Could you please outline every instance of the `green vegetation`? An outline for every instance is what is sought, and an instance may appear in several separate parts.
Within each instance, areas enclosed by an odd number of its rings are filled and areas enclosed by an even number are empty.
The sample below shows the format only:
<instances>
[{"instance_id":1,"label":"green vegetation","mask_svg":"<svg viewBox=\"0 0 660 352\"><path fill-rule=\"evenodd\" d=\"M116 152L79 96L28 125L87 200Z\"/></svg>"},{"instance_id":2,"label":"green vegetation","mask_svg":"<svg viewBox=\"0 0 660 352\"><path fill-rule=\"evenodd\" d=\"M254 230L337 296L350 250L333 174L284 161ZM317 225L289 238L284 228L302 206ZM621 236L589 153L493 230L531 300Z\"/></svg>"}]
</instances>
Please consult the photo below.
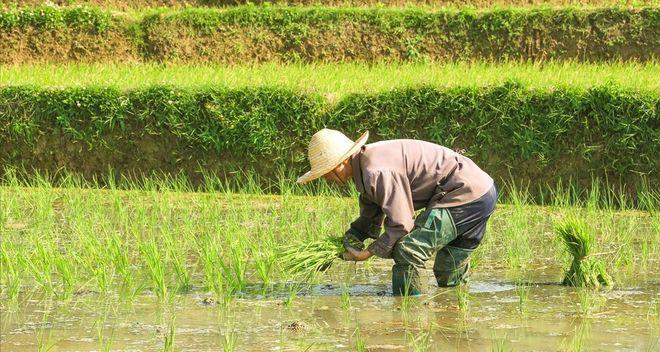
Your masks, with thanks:
<instances>
[{"instance_id":1,"label":"green vegetation","mask_svg":"<svg viewBox=\"0 0 660 352\"><path fill-rule=\"evenodd\" d=\"M634 6L653 5L653 0L590 0L586 1L566 0L552 0L548 1L530 0L478 0L474 1L456 0L272 0L268 1L262 0L130 0L52 0L52 3L60 5L95 5L105 7L125 9L137 9L145 7L154 7L166 5L172 7L207 6L229 7L244 4L262 4L267 5L272 4L298 6L305 5L346 6L386 6L390 7L421 6L430 8L447 7L485 7L515 5L517 6L560 5L601 6L615 6L619 5ZM5 0L5 6L34 6L43 4L43 0Z\"/></svg>"},{"instance_id":2,"label":"green vegetation","mask_svg":"<svg viewBox=\"0 0 660 352\"><path fill-rule=\"evenodd\" d=\"M283 65L271 63L232 66L209 65L109 64L32 65L0 66L0 86L32 85L45 88L86 87L92 86L117 88L121 90L138 89L156 85L169 85L182 88L204 87L209 86L231 88L277 87L323 94L332 102L354 93L376 93L394 89L424 86L443 87L483 87L503 84L508 81L515 81L530 89L553 90L560 88L587 89L611 84L632 91L660 93L660 84L656 78L660 75L660 65L654 62L644 63L600 63L550 62L541 64L523 63L503 63L499 64L479 62L466 63L459 62L446 64L412 63L389 64L379 63L370 65L354 63L324 64L289 64Z\"/></svg>"},{"instance_id":3,"label":"green vegetation","mask_svg":"<svg viewBox=\"0 0 660 352\"><path fill-rule=\"evenodd\" d=\"M283 196L255 195L234 192L230 188L191 194L191 183L164 179L151 179L143 188L128 190L110 189L102 190L86 189L73 178L54 184L42 177L26 185L14 177L4 178L0 196L5 201L2 214L2 271L0 288L3 299L12 300L31 292L62 300L68 300L73 292L92 290L101 295L118 294L131 301L150 291L162 301L193 289L203 290L215 295L223 304L230 304L235 297L287 292L291 278L290 269L310 257L317 258L317 252L294 245L302 242L331 244L332 251L319 253L336 256L342 245L331 236L343 233L357 214L357 203L354 198L341 198L335 189L326 188L326 196L300 196L308 191L294 188L293 180L279 182L290 189ZM657 271L657 246L650 247L648 256L641 255L642 244L657 235L654 231L659 219L657 201L648 212L564 207L554 209L527 204L514 206L498 204L498 212L479 251L484 251L480 271L494 270L507 256L508 239L501 234L510 226L511 212L523 211L531 219L525 228L535 239L529 243L535 254L521 271L521 276L528 277L535 267L551 265L559 274L564 252L559 246L554 252L547 250L555 247L552 235L544 235L553 222L548 212L577 214L594 225L599 236L590 238L593 247L602 248L601 258L611 273L622 283ZM466 287L456 292L460 310L468 311L469 294ZM326 271L326 275L332 278L351 269L347 265L339 263ZM291 260L274 260L267 270L260 268L259 260L283 257ZM518 293L522 302L527 300L527 289L521 286ZM288 247L300 250L283 254L281 250ZM222 184L222 180L207 180L205 184ZM307 289L295 282L295 292ZM637 242L627 240L633 231ZM587 259L595 253L582 250ZM59 259L66 252L66 265ZM171 241L172 234L176 234L176 242ZM504 200L508 191L503 190Z\"/></svg>"},{"instance_id":4,"label":"green vegetation","mask_svg":"<svg viewBox=\"0 0 660 352\"><path fill-rule=\"evenodd\" d=\"M514 169L518 184L530 184L532 189L554 185L559 179L576 181L583 189L593 178L608 179L610 187L620 185L631 194L644 187L652 189L657 185L657 151L660 147L657 132L659 99L657 90L638 91L607 85L583 89L563 87L552 89L531 89L513 81L500 85L481 87L410 87L375 93L352 93L333 103L319 94L274 87L235 88L207 87L184 88L162 85L125 91L110 87L41 88L29 86L11 86L0 89L0 148L0 157L5 165L26 166L55 174L63 165L70 171L83 171L87 178L99 178L108 173L108 165L121 174L151 174L155 169L174 174L183 171L189 178L200 180L201 172L233 172L252 168L272 179L283 166L296 173L306 168L305 149L309 136L322 127L339 129L351 136L365 130L371 131L371 141L396 138L415 138L433 141L451 148L460 149L499 181L509 180ZM50 154L65 144L69 153ZM563 192L571 192L569 187L558 187Z\"/></svg>"},{"instance_id":5,"label":"green vegetation","mask_svg":"<svg viewBox=\"0 0 660 352\"><path fill-rule=\"evenodd\" d=\"M0 315L0 347L46 351L55 349L238 350L369 350L407 347L411 350L485 348L490 332L493 351L546 348L580 351L591 345L654 350L658 307L653 291L660 266L660 177L658 173L660 77L660 8L657 1L571 0L272 0L52 0L56 4L85 6L61 7L38 0L11 0L0 3ZM360 264L337 260L343 250L340 236L359 213L356 188L339 189L321 180L302 186L293 181L309 167L305 154L308 138L322 127L339 129L352 138L369 129L371 142L396 138L425 139L462 151L495 178L500 197L484 239L472 258L471 283L448 289L424 288L429 295L390 297L390 262L376 258ZM612 334L590 334L591 321ZM603 292L593 289L613 284L625 289Z\"/></svg>"},{"instance_id":6,"label":"green vegetation","mask_svg":"<svg viewBox=\"0 0 660 352\"><path fill-rule=\"evenodd\" d=\"M569 218L556 225L555 231L565 244L568 251L572 257L570 268L566 272L563 284L572 286L585 287L591 287L610 286L613 284L612 279L606 270L605 264L602 259L597 257L598 253L594 253L595 239L594 235L590 230L585 222L576 218Z\"/></svg>"},{"instance_id":7,"label":"green vegetation","mask_svg":"<svg viewBox=\"0 0 660 352\"><path fill-rule=\"evenodd\" d=\"M458 60L523 61L574 60L590 62L618 60L635 61L655 60L659 53L656 39L660 33L658 25L658 7L646 7L637 9L613 7L609 8L498 8L479 11L472 9L442 9L431 11L418 8L393 9L380 8L241 6L224 10L207 8L190 8L178 10L162 8L112 15L109 11L92 8L64 8L40 7L0 11L0 33L10 45L0 46L3 54L0 63L55 62L117 62L127 61L244 63L249 62L308 62L451 61ZM42 33L54 30L60 34L51 40ZM39 41L39 47L27 45L32 41Z\"/></svg>"},{"instance_id":8,"label":"green vegetation","mask_svg":"<svg viewBox=\"0 0 660 352\"><path fill-rule=\"evenodd\" d=\"M104 32L111 26L112 18L110 11L94 7L82 7L60 8L48 6L39 6L35 7L26 7L18 10L14 9L0 12L0 28L4 30L15 28L22 28L29 27L54 29L52 28L71 27L82 30L91 30L100 32Z\"/></svg>"},{"instance_id":9,"label":"green vegetation","mask_svg":"<svg viewBox=\"0 0 660 352\"><path fill-rule=\"evenodd\" d=\"M324 272L329 269L334 261L339 258L344 251L341 236L331 236L318 241L312 241L306 240L302 242L287 245L279 251L278 258L284 271L292 275L298 275L304 278L308 278L319 272Z\"/></svg>"}]
</instances>

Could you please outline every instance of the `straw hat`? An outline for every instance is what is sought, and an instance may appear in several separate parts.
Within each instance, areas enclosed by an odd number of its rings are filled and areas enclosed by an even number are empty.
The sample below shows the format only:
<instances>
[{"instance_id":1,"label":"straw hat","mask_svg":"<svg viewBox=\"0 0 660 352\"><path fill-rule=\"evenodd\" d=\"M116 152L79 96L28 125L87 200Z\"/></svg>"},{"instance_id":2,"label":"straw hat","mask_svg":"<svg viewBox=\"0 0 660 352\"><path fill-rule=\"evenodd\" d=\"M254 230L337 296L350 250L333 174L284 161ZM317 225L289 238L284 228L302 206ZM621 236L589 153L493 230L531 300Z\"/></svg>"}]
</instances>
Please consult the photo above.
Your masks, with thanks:
<instances>
[{"instance_id":1,"label":"straw hat","mask_svg":"<svg viewBox=\"0 0 660 352\"><path fill-rule=\"evenodd\" d=\"M340 132L332 129L323 129L313 135L308 146L308 158L312 169L297 179L297 183L306 183L322 176L331 171L356 152L365 144L368 138L368 130L363 134L354 142Z\"/></svg>"}]
</instances>

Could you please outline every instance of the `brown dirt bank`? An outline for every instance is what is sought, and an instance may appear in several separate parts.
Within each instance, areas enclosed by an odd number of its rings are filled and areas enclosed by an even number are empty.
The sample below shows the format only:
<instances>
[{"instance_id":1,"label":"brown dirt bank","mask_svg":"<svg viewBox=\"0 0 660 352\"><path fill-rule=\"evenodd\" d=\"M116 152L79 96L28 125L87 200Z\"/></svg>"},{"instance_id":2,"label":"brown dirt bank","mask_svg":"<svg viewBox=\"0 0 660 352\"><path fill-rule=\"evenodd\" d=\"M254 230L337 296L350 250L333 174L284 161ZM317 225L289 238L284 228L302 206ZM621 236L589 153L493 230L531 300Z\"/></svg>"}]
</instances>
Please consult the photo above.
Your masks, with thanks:
<instances>
[{"instance_id":1,"label":"brown dirt bank","mask_svg":"<svg viewBox=\"0 0 660 352\"><path fill-rule=\"evenodd\" d=\"M79 21L98 18L101 23L109 22L107 29L77 27L72 24L42 23L38 14L31 13L6 15L4 28L0 26L0 64L42 63L144 61L186 63L242 64L252 62L364 62L429 60L435 62L460 60L525 61L568 60L587 62L620 60L649 61L660 56L657 40L660 35L659 12L657 8L629 9L616 8L591 10L563 8L555 9L471 11L436 11L346 8L286 8L249 6L225 10L209 9L159 10L139 19L123 14L91 13L82 15L69 10L51 14L55 18L59 15Z\"/></svg>"},{"instance_id":2,"label":"brown dirt bank","mask_svg":"<svg viewBox=\"0 0 660 352\"><path fill-rule=\"evenodd\" d=\"M139 51L132 39L120 30L110 30L102 33L98 32L83 31L72 28L45 29L29 27L25 28L14 28L10 30L0 30L0 64L47 63L90 62L139 62L141 59Z\"/></svg>"}]
</instances>

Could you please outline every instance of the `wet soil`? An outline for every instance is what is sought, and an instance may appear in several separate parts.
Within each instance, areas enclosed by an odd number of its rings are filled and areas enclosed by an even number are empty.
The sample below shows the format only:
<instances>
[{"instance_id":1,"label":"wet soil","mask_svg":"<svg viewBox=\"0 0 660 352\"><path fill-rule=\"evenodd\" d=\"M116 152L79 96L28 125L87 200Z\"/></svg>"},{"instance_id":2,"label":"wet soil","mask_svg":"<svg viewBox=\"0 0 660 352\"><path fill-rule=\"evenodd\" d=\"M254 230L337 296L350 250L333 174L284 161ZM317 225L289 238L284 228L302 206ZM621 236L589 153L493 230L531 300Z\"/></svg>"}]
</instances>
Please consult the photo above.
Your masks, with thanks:
<instances>
[{"instance_id":1,"label":"wet soil","mask_svg":"<svg viewBox=\"0 0 660 352\"><path fill-rule=\"evenodd\" d=\"M285 301L290 295L285 286L266 296L248 292L227 305L217 301L206 293L195 291L186 295L176 295L169 302L159 303L155 296L144 294L131 303L122 302L117 296L91 293L75 296L68 301L48 301L35 296L22 299L15 306L3 301L1 338L3 351L32 351L41 346L54 346L55 350L93 351L105 346L118 351L155 350L162 349L171 324L175 325L174 350L212 351L220 349L233 339L239 351L354 351L359 337L370 351L407 351L428 341L428 350L437 351L489 350L501 347L519 351L549 351L582 349L588 351L650 351L657 347L659 335L658 322L659 276L640 277L624 286L580 296L577 289L558 285L558 271L550 274L538 272L531 280L528 299L522 306L514 283L505 281L503 272L477 272L469 285L469 310L458 309L455 289L431 287L423 296L406 300L391 296L388 265L384 261L371 267L337 271L320 283L303 287L293 300ZM346 286L339 282L352 282L348 289L350 304L342 304L342 293Z\"/></svg>"}]
</instances>

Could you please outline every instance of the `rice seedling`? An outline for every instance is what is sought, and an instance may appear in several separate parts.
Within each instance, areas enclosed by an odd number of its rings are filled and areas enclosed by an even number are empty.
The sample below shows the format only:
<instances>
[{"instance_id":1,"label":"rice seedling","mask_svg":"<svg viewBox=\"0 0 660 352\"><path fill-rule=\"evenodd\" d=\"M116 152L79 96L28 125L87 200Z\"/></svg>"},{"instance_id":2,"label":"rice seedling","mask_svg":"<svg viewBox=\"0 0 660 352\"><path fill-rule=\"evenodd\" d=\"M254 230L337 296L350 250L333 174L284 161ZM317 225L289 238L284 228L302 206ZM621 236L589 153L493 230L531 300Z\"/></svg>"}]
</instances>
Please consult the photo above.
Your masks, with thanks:
<instances>
[{"instance_id":1,"label":"rice seedling","mask_svg":"<svg viewBox=\"0 0 660 352\"><path fill-rule=\"evenodd\" d=\"M107 352L112 351L112 346L114 335L114 331L115 330L111 331L110 337L105 335L103 326L102 325L97 328L97 338L99 345L99 351L102 351Z\"/></svg>"},{"instance_id":2,"label":"rice seedling","mask_svg":"<svg viewBox=\"0 0 660 352\"><path fill-rule=\"evenodd\" d=\"M366 344L366 343L363 338L362 335L359 324L356 323L356 327L353 333L353 335L355 339L355 351L358 352L364 352L368 351Z\"/></svg>"},{"instance_id":3,"label":"rice seedling","mask_svg":"<svg viewBox=\"0 0 660 352\"><path fill-rule=\"evenodd\" d=\"M180 243L183 241L178 241L174 238L172 232L164 230L163 235L164 243L167 251L167 255L171 262L177 279L178 287L178 291L184 293L189 291L192 286L190 276L186 266L187 248Z\"/></svg>"},{"instance_id":4,"label":"rice seedling","mask_svg":"<svg viewBox=\"0 0 660 352\"><path fill-rule=\"evenodd\" d=\"M599 310L603 307L607 300L604 297L598 296L596 292L591 290L588 288L578 288L576 292L578 297L579 305L579 309L578 311L581 315L586 317Z\"/></svg>"},{"instance_id":5,"label":"rice seedling","mask_svg":"<svg viewBox=\"0 0 660 352\"><path fill-rule=\"evenodd\" d=\"M166 280L165 269L162 256L157 244L151 239L140 243L139 248L144 261L147 266L149 276L154 286L154 289L158 297L162 300L167 296L167 286L165 280Z\"/></svg>"},{"instance_id":6,"label":"rice seedling","mask_svg":"<svg viewBox=\"0 0 660 352\"><path fill-rule=\"evenodd\" d=\"M114 266L115 272L119 274L122 283L122 287L129 288L132 286L133 281L133 277L129 266L128 249L123 243L120 234L115 232L111 236L107 247L108 251L109 260Z\"/></svg>"},{"instance_id":7,"label":"rice seedling","mask_svg":"<svg viewBox=\"0 0 660 352\"><path fill-rule=\"evenodd\" d=\"M570 217L555 225L555 232L565 245L568 252L573 258L562 282L565 285L583 287L589 287L612 286L612 280L610 276L606 271L604 263L593 253L595 245L595 237L584 222L574 217Z\"/></svg>"},{"instance_id":8,"label":"rice seedling","mask_svg":"<svg viewBox=\"0 0 660 352\"><path fill-rule=\"evenodd\" d=\"M111 283L111 273L108 272L108 268L105 264L108 262L100 259L98 264L92 267L92 274L95 279L97 283L97 287L102 294L105 294L109 292Z\"/></svg>"},{"instance_id":9,"label":"rice seedling","mask_svg":"<svg viewBox=\"0 0 660 352\"><path fill-rule=\"evenodd\" d=\"M516 282L515 289L516 293L518 297L518 311L523 315L527 313L527 303L528 303L530 287L528 283L521 280Z\"/></svg>"},{"instance_id":10,"label":"rice seedling","mask_svg":"<svg viewBox=\"0 0 660 352\"><path fill-rule=\"evenodd\" d=\"M7 248L13 245L5 240L1 240L0 243L0 266L3 268L0 272L0 286L2 289L0 293L5 295L9 301L16 302L21 288L22 278L25 265L25 260L22 254L14 248ZM15 255L12 261L10 254Z\"/></svg>"},{"instance_id":11,"label":"rice seedling","mask_svg":"<svg viewBox=\"0 0 660 352\"><path fill-rule=\"evenodd\" d=\"M62 292L61 296L64 300L70 298L74 290L75 286L75 264L70 261L71 260L58 252L53 258L53 262L54 266L58 273L61 279L62 288Z\"/></svg>"},{"instance_id":12,"label":"rice seedling","mask_svg":"<svg viewBox=\"0 0 660 352\"><path fill-rule=\"evenodd\" d=\"M116 307L106 301L103 306L103 311L94 322L92 329L96 328L96 336L99 346L99 351L112 351L112 345L115 332L114 325L112 328L109 336L105 335L106 326L105 328L106 321L110 314L116 314Z\"/></svg>"},{"instance_id":13,"label":"rice seedling","mask_svg":"<svg viewBox=\"0 0 660 352\"><path fill-rule=\"evenodd\" d=\"M221 260L219 262L222 269L223 281L225 284L225 289L228 295L232 296L245 290L247 283L246 278L247 260L244 253L241 248L232 247L229 251L229 261L225 262Z\"/></svg>"},{"instance_id":14,"label":"rice seedling","mask_svg":"<svg viewBox=\"0 0 660 352\"><path fill-rule=\"evenodd\" d=\"M349 290L346 284L343 284L341 290L341 306L344 311L349 311L351 307L351 304Z\"/></svg>"},{"instance_id":15,"label":"rice seedling","mask_svg":"<svg viewBox=\"0 0 660 352\"><path fill-rule=\"evenodd\" d=\"M215 244L209 236L198 239L197 244L198 250L198 254L202 263L202 268L204 275L204 283L207 291L215 292L217 297L221 297L223 292L223 284L222 279L223 277L219 270L220 266L219 262L220 254Z\"/></svg>"},{"instance_id":16,"label":"rice seedling","mask_svg":"<svg viewBox=\"0 0 660 352\"><path fill-rule=\"evenodd\" d=\"M409 330L406 330L406 340L408 345L410 349L409 350L417 352L428 351L432 345L432 341L431 337L433 332L432 326L433 325L429 324L428 329L420 331L416 334Z\"/></svg>"},{"instance_id":17,"label":"rice seedling","mask_svg":"<svg viewBox=\"0 0 660 352\"><path fill-rule=\"evenodd\" d=\"M468 284L462 284L455 287L455 292L458 306L461 312L466 313L469 311L469 304L471 297L469 291Z\"/></svg>"},{"instance_id":18,"label":"rice seedling","mask_svg":"<svg viewBox=\"0 0 660 352\"><path fill-rule=\"evenodd\" d=\"M564 349L568 351L575 352L581 352L585 350L585 344L590 334L590 324L588 319L582 319L579 325L574 328L574 333L570 341L563 343L566 345Z\"/></svg>"},{"instance_id":19,"label":"rice seedling","mask_svg":"<svg viewBox=\"0 0 660 352\"><path fill-rule=\"evenodd\" d=\"M278 260L283 271L291 275L308 278L314 275L318 272L325 272L332 264L344 251L341 237L337 236L330 236L316 241L302 242L286 245L282 247Z\"/></svg>"},{"instance_id":20,"label":"rice seedling","mask_svg":"<svg viewBox=\"0 0 660 352\"><path fill-rule=\"evenodd\" d=\"M231 352L236 351L236 340L237 340L235 331L231 331L227 330L223 336L223 342L222 340L223 350L225 352Z\"/></svg>"},{"instance_id":21,"label":"rice seedling","mask_svg":"<svg viewBox=\"0 0 660 352\"><path fill-rule=\"evenodd\" d=\"M46 335L45 329L41 329L38 333L37 342L37 352L47 352L53 350L56 346L57 342L53 338L53 334L51 329L47 329L48 333Z\"/></svg>"},{"instance_id":22,"label":"rice seedling","mask_svg":"<svg viewBox=\"0 0 660 352\"><path fill-rule=\"evenodd\" d=\"M293 284L287 285L287 295L284 299L283 301L283 305L288 308L292 307L296 297L297 297L301 289L301 284L297 284Z\"/></svg>"},{"instance_id":23,"label":"rice seedling","mask_svg":"<svg viewBox=\"0 0 660 352\"><path fill-rule=\"evenodd\" d=\"M173 345L174 347L175 327L175 319L173 316L170 322L168 332L164 335L163 351L166 352L170 352L174 350Z\"/></svg>"},{"instance_id":24,"label":"rice seedling","mask_svg":"<svg viewBox=\"0 0 660 352\"><path fill-rule=\"evenodd\" d=\"M35 251L27 261L27 265L32 273L32 275L38 285L40 286L44 293L51 295L55 293L55 286L53 281L52 272L54 272L53 265L53 252L50 245L46 242L39 241L35 240L33 247Z\"/></svg>"},{"instance_id":25,"label":"rice seedling","mask_svg":"<svg viewBox=\"0 0 660 352\"><path fill-rule=\"evenodd\" d=\"M506 333L504 336L497 338L493 338L494 341L492 346L491 347L491 352L505 352L513 350L508 346L508 339L506 335Z\"/></svg>"},{"instance_id":26,"label":"rice seedling","mask_svg":"<svg viewBox=\"0 0 660 352\"><path fill-rule=\"evenodd\" d=\"M53 330L50 321L52 308L51 303L53 302L47 301L44 306L43 313L41 320L41 326L36 333L37 337L37 350L40 352L47 352L53 350L58 342L53 338Z\"/></svg>"},{"instance_id":27,"label":"rice seedling","mask_svg":"<svg viewBox=\"0 0 660 352\"><path fill-rule=\"evenodd\" d=\"M511 182L505 185L503 194L506 194L507 201L513 206L507 216L508 220L500 233L507 244L505 248L506 253L505 260L508 269L511 275L515 275L527 265L532 257L532 252L530 242L530 215L525 208L531 204L531 197L527 187L516 187L515 183Z\"/></svg>"},{"instance_id":28,"label":"rice seedling","mask_svg":"<svg viewBox=\"0 0 660 352\"><path fill-rule=\"evenodd\" d=\"M264 253L262 250L254 259L255 271L256 271L262 283L262 292L265 292L271 285L271 270L275 261L275 256L271 253Z\"/></svg>"}]
</instances>

